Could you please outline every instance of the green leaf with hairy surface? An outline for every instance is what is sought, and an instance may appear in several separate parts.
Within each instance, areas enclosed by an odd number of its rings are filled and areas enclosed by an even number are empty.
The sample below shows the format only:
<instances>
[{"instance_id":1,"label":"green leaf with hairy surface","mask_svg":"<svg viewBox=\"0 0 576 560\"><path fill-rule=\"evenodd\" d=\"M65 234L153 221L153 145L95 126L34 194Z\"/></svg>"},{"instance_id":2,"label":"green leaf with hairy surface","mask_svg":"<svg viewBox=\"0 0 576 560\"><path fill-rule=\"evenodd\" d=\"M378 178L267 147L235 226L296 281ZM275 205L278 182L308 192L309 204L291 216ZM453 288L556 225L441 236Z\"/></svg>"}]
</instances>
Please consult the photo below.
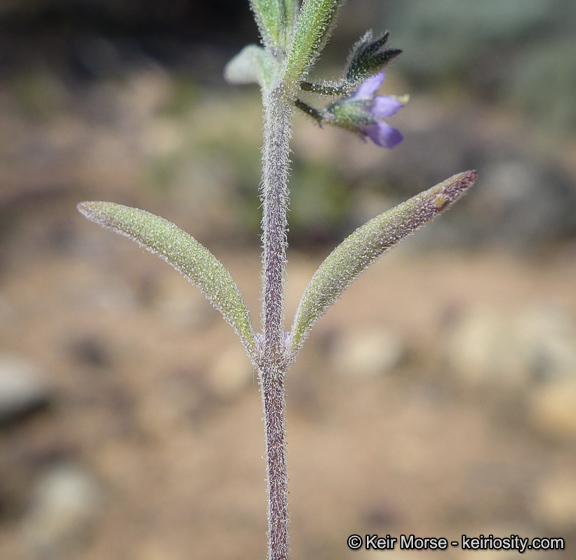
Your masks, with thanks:
<instances>
[{"instance_id":1,"label":"green leaf with hairy surface","mask_svg":"<svg viewBox=\"0 0 576 560\"><path fill-rule=\"evenodd\" d=\"M298 3L297 0L250 0L251 7L255 17L265 47L274 52L285 51L290 41L296 20Z\"/></svg>"},{"instance_id":2,"label":"green leaf with hairy surface","mask_svg":"<svg viewBox=\"0 0 576 560\"><path fill-rule=\"evenodd\" d=\"M286 25L289 35L287 33L286 40L286 49L289 45L289 42L292 38L297 23L300 4L299 0L282 0L283 14Z\"/></svg>"},{"instance_id":3,"label":"green leaf with hairy surface","mask_svg":"<svg viewBox=\"0 0 576 560\"><path fill-rule=\"evenodd\" d=\"M341 243L322 263L311 280L302 297L294 321L291 333L292 354L294 358L312 328L317 321L341 295L349 285L381 255L447 209L471 187L477 176L476 171L468 171L454 176L371 220L359 228Z\"/></svg>"},{"instance_id":4,"label":"green leaf with hairy surface","mask_svg":"<svg viewBox=\"0 0 576 560\"><path fill-rule=\"evenodd\" d=\"M289 56L286 77L287 82L293 84L303 79L325 45L334 27L338 11L343 4L343 0L305 0L300 11L300 15Z\"/></svg>"},{"instance_id":5,"label":"green leaf with hairy surface","mask_svg":"<svg viewBox=\"0 0 576 560\"><path fill-rule=\"evenodd\" d=\"M91 221L124 235L135 241L148 250L159 255L190 281L195 284L238 334L253 361L256 356L255 337L249 313L236 285L225 267L201 244L188 234L169 221L143 210L107 202L83 202L78 205L78 210Z\"/></svg>"}]
</instances>

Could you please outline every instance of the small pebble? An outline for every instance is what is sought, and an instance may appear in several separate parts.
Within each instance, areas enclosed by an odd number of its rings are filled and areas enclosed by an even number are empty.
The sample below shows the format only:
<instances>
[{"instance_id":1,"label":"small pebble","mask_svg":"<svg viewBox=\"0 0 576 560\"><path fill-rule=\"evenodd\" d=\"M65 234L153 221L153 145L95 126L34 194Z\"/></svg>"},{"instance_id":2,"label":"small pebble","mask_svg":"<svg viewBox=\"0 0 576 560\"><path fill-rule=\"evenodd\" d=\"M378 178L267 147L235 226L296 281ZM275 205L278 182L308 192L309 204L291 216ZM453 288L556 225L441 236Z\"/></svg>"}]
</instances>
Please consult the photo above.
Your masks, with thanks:
<instances>
[{"instance_id":1,"label":"small pebble","mask_svg":"<svg viewBox=\"0 0 576 560\"><path fill-rule=\"evenodd\" d=\"M373 377L388 373L400 364L406 353L405 343L401 338L388 330L380 328L375 328L345 333L336 343L331 358L335 368L344 375L363 377Z\"/></svg>"},{"instance_id":2,"label":"small pebble","mask_svg":"<svg viewBox=\"0 0 576 560\"><path fill-rule=\"evenodd\" d=\"M62 463L48 468L37 481L29 508L22 521L21 532L23 544L34 560L61 560L74 557L86 543L90 527L98 511L101 500L101 490L91 475L79 466L71 463Z\"/></svg>"},{"instance_id":3,"label":"small pebble","mask_svg":"<svg viewBox=\"0 0 576 560\"><path fill-rule=\"evenodd\" d=\"M50 392L46 382L42 378L41 370L32 363L23 358L7 355L0 355L0 422L9 422L46 404L50 396Z\"/></svg>"}]
</instances>

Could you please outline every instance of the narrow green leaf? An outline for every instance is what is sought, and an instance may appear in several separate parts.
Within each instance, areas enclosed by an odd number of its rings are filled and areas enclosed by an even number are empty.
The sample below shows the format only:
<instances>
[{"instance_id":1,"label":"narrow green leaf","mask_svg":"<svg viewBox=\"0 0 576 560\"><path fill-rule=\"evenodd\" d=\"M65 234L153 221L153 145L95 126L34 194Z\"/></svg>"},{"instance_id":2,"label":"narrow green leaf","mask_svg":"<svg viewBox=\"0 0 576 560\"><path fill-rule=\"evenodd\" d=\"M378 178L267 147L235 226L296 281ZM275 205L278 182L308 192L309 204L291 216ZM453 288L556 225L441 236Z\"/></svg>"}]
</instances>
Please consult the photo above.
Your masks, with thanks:
<instances>
[{"instance_id":1,"label":"narrow green leaf","mask_svg":"<svg viewBox=\"0 0 576 560\"><path fill-rule=\"evenodd\" d=\"M285 78L290 83L296 83L302 80L326 44L335 24L338 11L343 4L345 0L304 0L300 13L289 56L287 70Z\"/></svg>"},{"instance_id":2,"label":"narrow green leaf","mask_svg":"<svg viewBox=\"0 0 576 560\"><path fill-rule=\"evenodd\" d=\"M297 0L250 0L251 7L265 47L275 53L286 50L292 35L297 15Z\"/></svg>"},{"instance_id":3,"label":"narrow green leaf","mask_svg":"<svg viewBox=\"0 0 576 560\"><path fill-rule=\"evenodd\" d=\"M476 171L468 171L454 176L371 220L359 228L341 243L322 263L311 280L302 297L294 321L291 333L293 357L297 353L313 326L354 280L380 256L448 208L471 187L477 176Z\"/></svg>"},{"instance_id":4,"label":"narrow green leaf","mask_svg":"<svg viewBox=\"0 0 576 560\"><path fill-rule=\"evenodd\" d=\"M297 22L300 4L300 0L282 0L282 12L285 23L286 32L284 48L287 50L295 30Z\"/></svg>"},{"instance_id":5,"label":"narrow green leaf","mask_svg":"<svg viewBox=\"0 0 576 560\"><path fill-rule=\"evenodd\" d=\"M252 359L256 356L255 337L249 313L236 285L225 267L202 245L191 236L167 220L142 210L108 202L84 202L77 205L79 211L90 220L116 232L125 235L150 251L159 255L190 281L195 284L238 334Z\"/></svg>"},{"instance_id":6,"label":"narrow green leaf","mask_svg":"<svg viewBox=\"0 0 576 560\"><path fill-rule=\"evenodd\" d=\"M279 0L249 0L264 46L269 49L276 49L279 45L279 37L278 26L280 21Z\"/></svg>"}]
</instances>

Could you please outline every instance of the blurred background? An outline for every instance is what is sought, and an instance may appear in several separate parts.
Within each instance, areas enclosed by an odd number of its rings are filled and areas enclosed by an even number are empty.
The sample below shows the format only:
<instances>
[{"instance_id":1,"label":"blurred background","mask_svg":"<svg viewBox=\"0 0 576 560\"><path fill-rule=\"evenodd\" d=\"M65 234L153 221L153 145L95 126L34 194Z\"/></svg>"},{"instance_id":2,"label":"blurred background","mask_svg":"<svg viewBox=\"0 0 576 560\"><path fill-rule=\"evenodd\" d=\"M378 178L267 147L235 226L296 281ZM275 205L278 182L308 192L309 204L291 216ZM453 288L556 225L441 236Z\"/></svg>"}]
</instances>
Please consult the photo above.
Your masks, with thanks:
<instances>
[{"instance_id":1,"label":"blurred background","mask_svg":"<svg viewBox=\"0 0 576 560\"><path fill-rule=\"evenodd\" d=\"M204 560L265 558L266 543L264 445L257 381L237 339L195 289L156 257L84 220L74 208L81 200L108 200L140 207L171 220L206 244L229 268L257 321L259 313L259 201L261 110L258 88L229 86L222 78L223 65L245 45L258 39L246 0L1 0L0 5L0 557L4 560ZM406 141L387 152L338 130L320 129L300 114L295 118L287 314L291 321L300 295L320 261L346 235L369 218L460 171L477 168L480 180L464 201L369 269L318 325L288 377L288 431L293 557L318 559L437 558L429 552L351 552L345 545L349 534L411 534L459 539L462 534L561 538L574 547L576 528L576 8L573 0L349 0L315 74L319 79L337 76L351 46L367 29L392 31L390 44L405 51L388 72L383 93L410 94L410 104L389 121L403 132ZM466 552L455 547L442 556L452 560L513 558L518 552ZM527 558L564 559L566 552L531 552Z\"/></svg>"}]
</instances>

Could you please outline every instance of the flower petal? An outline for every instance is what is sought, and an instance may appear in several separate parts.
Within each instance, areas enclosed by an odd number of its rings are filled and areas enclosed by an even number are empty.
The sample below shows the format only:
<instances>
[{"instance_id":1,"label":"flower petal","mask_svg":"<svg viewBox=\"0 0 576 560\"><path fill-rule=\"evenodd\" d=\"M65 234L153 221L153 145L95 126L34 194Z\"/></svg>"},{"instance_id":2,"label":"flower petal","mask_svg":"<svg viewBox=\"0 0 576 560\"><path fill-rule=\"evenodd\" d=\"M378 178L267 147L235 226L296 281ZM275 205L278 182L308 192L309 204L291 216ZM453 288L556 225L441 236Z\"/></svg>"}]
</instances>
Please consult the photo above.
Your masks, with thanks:
<instances>
[{"instance_id":1,"label":"flower petal","mask_svg":"<svg viewBox=\"0 0 576 560\"><path fill-rule=\"evenodd\" d=\"M374 118L383 118L392 116L399 110L404 107L404 104L394 96L376 96L373 101L371 113Z\"/></svg>"},{"instance_id":2,"label":"flower petal","mask_svg":"<svg viewBox=\"0 0 576 560\"><path fill-rule=\"evenodd\" d=\"M378 90L381 86L384 80L385 76L385 72L381 72L368 78L360 85L356 91L351 97L357 99L369 98L373 97Z\"/></svg>"},{"instance_id":3,"label":"flower petal","mask_svg":"<svg viewBox=\"0 0 576 560\"><path fill-rule=\"evenodd\" d=\"M403 139L402 134L395 128L383 122L380 122L376 124L364 127L364 131L376 145L387 148L392 148L399 144Z\"/></svg>"}]
</instances>

